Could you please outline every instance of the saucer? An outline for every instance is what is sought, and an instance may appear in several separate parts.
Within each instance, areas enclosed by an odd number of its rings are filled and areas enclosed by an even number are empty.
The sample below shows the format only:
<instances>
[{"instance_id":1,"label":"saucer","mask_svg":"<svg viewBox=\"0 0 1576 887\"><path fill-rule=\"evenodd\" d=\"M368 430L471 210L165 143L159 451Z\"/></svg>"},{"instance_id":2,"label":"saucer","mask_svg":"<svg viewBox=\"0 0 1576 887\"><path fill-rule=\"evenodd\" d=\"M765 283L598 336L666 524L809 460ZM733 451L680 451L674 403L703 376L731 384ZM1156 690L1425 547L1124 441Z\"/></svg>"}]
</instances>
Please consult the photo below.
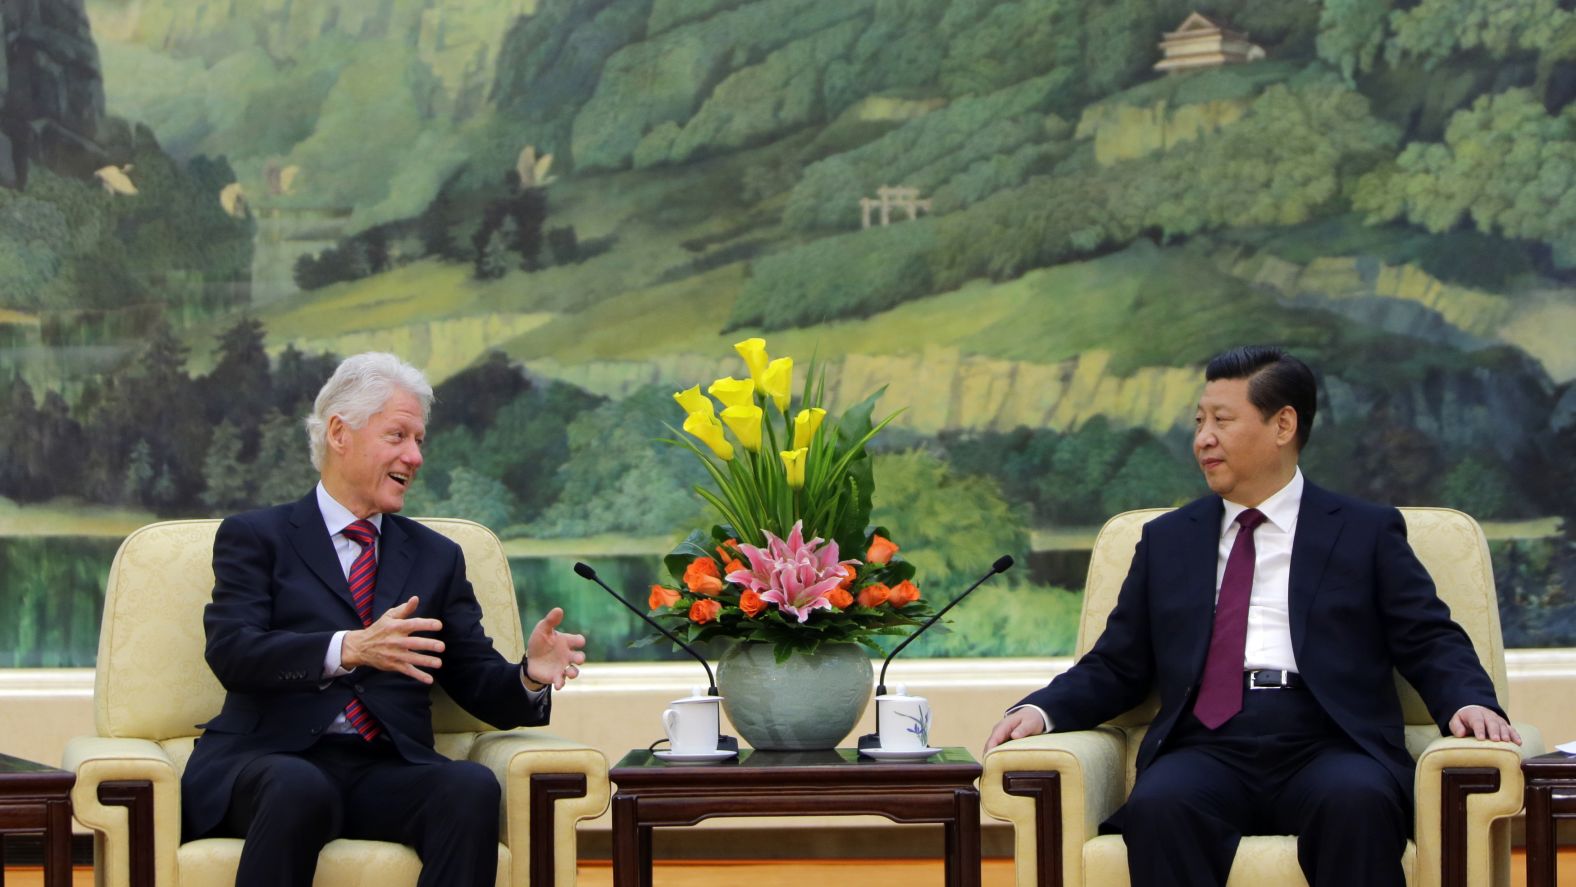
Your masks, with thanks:
<instances>
[{"instance_id":1,"label":"saucer","mask_svg":"<svg viewBox=\"0 0 1576 887\"><path fill-rule=\"evenodd\" d=\"M940 753L943 749L930 747L915 749L886 749L877 747L860 749L860 754L867 756L876 760L920 760Z\"/></svg>"},{"instance_id":2,"label":"saucer","mask_svg":"<svg viewBox=\"0 0 1576 887\"><path fill-rule=\"evenodd\" d=\"M653 756L663 761L679 763L700 763L721 761L737 757L737 751L725 749L699 752L678 752L666 750L652 751Z\"/></svg>"}]
</instances>

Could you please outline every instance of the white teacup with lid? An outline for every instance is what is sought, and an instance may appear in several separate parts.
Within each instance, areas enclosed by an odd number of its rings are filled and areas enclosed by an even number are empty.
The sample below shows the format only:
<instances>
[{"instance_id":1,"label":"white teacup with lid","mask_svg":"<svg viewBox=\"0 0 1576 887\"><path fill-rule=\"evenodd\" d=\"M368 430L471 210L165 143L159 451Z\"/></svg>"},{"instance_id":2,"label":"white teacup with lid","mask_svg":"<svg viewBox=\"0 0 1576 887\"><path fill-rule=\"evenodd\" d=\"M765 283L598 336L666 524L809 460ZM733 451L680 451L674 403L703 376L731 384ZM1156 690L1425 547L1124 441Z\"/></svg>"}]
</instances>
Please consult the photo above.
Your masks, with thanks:
<instances>
[{"instance_id":1,"label":"white teacup with lid","mask_svg":"<svg viewBox=\"0 0 1576 887\"><path fill-rule=\"evenodd\" d=\"M694 687L690 696L672 701L662 715L663 726L668 737L671 751L681 755L717 753L720 731L720 703L723 697L706 695L702 687Z\"/></svg>"},{"instance_id":2,"label":"white teacup with lid","mask_svg":"<svg viewBox=\"0 0 1576 887\"><path fill-rule=\"evenodd\" d=\"M881 750L894 751L915 751L929 748L929 731L931 724L931 709L927 698L907 695L905 685L898 684L895 692L875 697L878 733Z\"/></svg>"}]
</instances>

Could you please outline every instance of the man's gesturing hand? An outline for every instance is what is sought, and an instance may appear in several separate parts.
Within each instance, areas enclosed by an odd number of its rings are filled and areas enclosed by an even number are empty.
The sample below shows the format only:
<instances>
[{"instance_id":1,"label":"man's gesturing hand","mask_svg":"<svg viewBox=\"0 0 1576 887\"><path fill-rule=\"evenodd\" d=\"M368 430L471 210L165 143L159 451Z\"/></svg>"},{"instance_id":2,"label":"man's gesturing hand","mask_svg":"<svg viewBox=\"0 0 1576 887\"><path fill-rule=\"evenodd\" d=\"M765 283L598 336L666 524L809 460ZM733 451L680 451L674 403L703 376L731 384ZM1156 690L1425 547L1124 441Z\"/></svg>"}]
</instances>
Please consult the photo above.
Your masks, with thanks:
<instances>
[{"instance_id":1,"label":"man's gesturing hand","mask_svg":"<svg viewBox=\"0 0 1576 887\"><path fill-rule=\"evenodd\" d=\"M564 616L563 608L553 608L533 629L528 640L526 658L526 680L537 687L550 684L556 689L562 689L567 680L578 677L579 665L587 659L582 651L585 644L584 635L556 631Z\"/></svg>"},{"instance_id":2,"label":"man's gesturing hand","mask_svg":"<svg viewBox=\"0 0 1576 887\"><path fill-rule=\"evenodd\" d=\"M1471 737L1496 741L1507 741L1520 745L1522 740L1515 728L1495 712L1485 707L1476 705L1468 705L1459 710L1452 718L1448 725L1452 734L1459 738Z\"/></svg>"},{"instance_id":3,"label":"man's gesturing hand","mask_svg":"<svg viewBox=\"0 0 1576 887\"><path fill-rule=\"evenodd\" d=\"M415 595L404 603L390 608L364 630L346 632L341 649L341 665L348 670L364 665L380 670L400 672L424 684L433 684L433 677L420 668L440 668L441 660L435 655L424 655L424 651L436 654L444 652L444 643L434 638L412 636L416 632L437 632L443 627L440 620L429 618L407 618L417 607L419 600Z\"/></svg>"}]
</instances>

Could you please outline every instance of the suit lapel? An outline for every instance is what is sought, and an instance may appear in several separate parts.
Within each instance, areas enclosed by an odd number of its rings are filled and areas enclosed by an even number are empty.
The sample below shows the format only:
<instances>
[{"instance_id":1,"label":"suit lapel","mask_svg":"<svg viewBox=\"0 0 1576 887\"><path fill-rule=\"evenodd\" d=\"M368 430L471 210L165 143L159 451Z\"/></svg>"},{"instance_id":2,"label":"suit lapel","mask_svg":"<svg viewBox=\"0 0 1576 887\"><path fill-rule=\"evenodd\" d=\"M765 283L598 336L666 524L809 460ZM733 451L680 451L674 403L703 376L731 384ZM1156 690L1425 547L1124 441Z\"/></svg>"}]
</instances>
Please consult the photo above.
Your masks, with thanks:
<instances>
[{"instance_id":1,"label":"suit lapel","mask_svg":"<svg viewBox=\"0 0 1576 887\"><path fill-rule=\"evenodd\" d=\"M402 594L410 573L413 556L413 543L400 521L391 514L385 514L382 523L377 578L375 589L373 613L375 618L403 599Z\"/></svg>"},{"instance_id":2,"label":"suit lapel","mask_svg":"<svg viewBox=\"0 0 1576 887\"><path fill-rule=\"evenodd\" d=\"M1328 560L1344 524L1339 502L1314 485L1305 482L1293 544L1290 570L1288 607L1293 653L1300 661L1307 625L1307 617L1320 586Z\"/></svg>"},{"instance_id":3,"label":"suit lapel","mask_svg":"<svg viewBox=\"0 0 1576 887\"><path fill-rule=\"evenodd\" d=\"M356 613L345 576L316 500L315 490L297 502L291 513L290 520L292 527L289 536L291 544L303 562L346 606L353 617Z\"/></svg>"},{"instance_id":4,"label":"suit lapel","mask_svg":"<svg viewBox=\"0 0 1576 887\"><path fill-rule=\"evenodd\" d=\"M1220 526L1224 511L1223 501L1217 496L1207 496L1189 508L1188 538L1183 543L1185 590L1191 601L1184 611L1189 621L1187 625L1179 626L1182 637L1191 638L1189 657L1191 671L1195 676L1202 672L1213 629Z\"/></svg>"}]
</instances>

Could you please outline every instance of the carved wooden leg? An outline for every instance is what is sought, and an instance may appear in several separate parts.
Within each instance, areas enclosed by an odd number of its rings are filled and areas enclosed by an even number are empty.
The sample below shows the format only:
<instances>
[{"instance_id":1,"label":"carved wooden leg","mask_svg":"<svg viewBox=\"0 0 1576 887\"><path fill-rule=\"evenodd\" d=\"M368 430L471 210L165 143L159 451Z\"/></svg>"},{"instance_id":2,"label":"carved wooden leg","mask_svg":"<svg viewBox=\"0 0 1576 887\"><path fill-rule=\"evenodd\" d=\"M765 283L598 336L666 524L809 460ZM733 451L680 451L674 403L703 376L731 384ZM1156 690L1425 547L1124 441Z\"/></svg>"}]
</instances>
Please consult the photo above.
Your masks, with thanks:
<instances>
[{"instance_id":1,"label":"carved wooden leg","mask_svg":"<svg viewBox=\"0 0 1576 887\"><path fill-rule=\"evenodd\" d=\"M587 781L584 774L570 773L538 773L531 776L529 784L529 803L531 827L528 839L530 843L529 884L533 887L552 887L555 881L556 847L555 820L555 804L559 800L584 796L587 792Z\"/></svg>"},{"instance_id":2,"label":"carved wooden leg","mask_svg":"<svg viewBox=\"0 0 1576 887\"><path fill-rule=\"evenodd\" d=\"M1467 872L1467 799L1470 794L1493 792L1499 790L1501 782L1499 770L1491 768L1445 768L1442 777L1442 841L1441 878L1443 887L1468 887Z\"/></svg>"},{"instance_id":3,"label":"carved wooden leg","mask_svg":"<svg viewBox=\"0 0 1576 887\"><path fill-rule=\"evenodd\" d=\"M104 804L128 807L130 886L135 887L154 887L153 787L151 783L145 779L101 782L98 791L99 801Z\"/></svg>"},{"instance_id":4,"label":"carved wooden leg","mask_svg":"<svg viewBox=\"0 0 1576 887\"><path fill-rule=\"evenodd\" d=\"M1060 774L1053 772L1008 772L1003 775L1003 786L1007 794L1031 798L1035 803L1037 884L1041 887L1062 887L1062 838Z\"/></svg>"}]
</instances>

